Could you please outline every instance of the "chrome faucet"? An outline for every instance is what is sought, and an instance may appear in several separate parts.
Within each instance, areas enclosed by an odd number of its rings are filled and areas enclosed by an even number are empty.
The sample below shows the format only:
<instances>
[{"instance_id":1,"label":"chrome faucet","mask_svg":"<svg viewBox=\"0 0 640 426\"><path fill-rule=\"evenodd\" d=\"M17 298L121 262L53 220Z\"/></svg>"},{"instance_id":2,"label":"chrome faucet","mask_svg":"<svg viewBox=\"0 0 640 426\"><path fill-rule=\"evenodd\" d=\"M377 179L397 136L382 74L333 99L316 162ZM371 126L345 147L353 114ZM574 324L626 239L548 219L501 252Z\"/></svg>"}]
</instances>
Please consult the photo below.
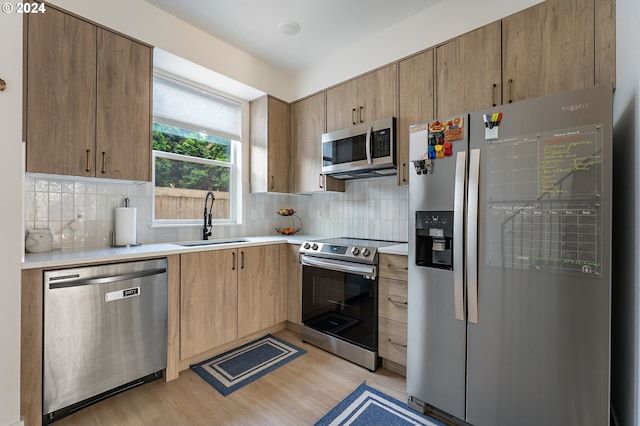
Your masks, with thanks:
<instances>
[{"instance_id":1,"label":"chrome faucet","mask_svg":"<svg viewBox=\"0 0 640 426\"><path fill-rule=\"evenodd\" d=\"M208 240L208 237L212 235L212 216L213 204L215 200L214 194L212 191L208 191L205 198L204 205L204 221L202 235L204 240ZM207 203L210 197L211 201L209 206L209 210L207 210Z\"/></svg>"}]
</instances>

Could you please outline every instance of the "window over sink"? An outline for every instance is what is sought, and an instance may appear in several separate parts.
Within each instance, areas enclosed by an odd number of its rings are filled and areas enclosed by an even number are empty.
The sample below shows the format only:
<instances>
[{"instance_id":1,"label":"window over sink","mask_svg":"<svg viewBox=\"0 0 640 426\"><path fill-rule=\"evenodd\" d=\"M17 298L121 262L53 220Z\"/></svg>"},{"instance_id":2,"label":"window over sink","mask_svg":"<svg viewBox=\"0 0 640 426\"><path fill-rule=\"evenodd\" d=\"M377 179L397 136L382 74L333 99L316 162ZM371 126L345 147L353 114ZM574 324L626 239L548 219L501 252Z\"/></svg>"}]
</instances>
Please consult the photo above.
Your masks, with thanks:
<instances>
[{"instance_id":1,"label":"window over sink","mask_svg":"<svg viewBox=\"0 0 640 426\"><path fill-rule=\"evenodd\" d=\"M205 196L208 191L214 191L213 219L219 223L233 223L239 221L235 206L241 196L241 179L240 174L241 154L242 102L220 94L209 88L156 72L154 76L153 111L153 177L154 185L153 220L155 225L201 225Z\"/></svg>"}]
</instances>

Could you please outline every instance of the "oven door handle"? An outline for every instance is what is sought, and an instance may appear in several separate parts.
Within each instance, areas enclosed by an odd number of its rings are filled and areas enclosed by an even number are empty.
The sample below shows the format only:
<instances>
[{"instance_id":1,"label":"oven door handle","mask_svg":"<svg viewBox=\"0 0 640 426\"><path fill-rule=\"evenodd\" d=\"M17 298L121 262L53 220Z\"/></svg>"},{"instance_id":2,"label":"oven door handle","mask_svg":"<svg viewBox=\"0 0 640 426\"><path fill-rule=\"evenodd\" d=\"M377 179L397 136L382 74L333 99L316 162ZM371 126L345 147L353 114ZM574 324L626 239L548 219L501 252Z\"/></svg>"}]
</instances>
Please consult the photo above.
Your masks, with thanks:
<instances>
[{"instance_id":1,"label":"oven door handle","mask_svg":"<svg viewBox=\"0 0 640 426\"><path fill-rule=\"evenodd\" d=\"M375 279L377 275L377 265L369 265L359 264L337 260L323 259L315 257L305 256L301 257L301 263L303 266L307 266L347 273L353 273L368 277Z\"/></svg>"}]
</instances>

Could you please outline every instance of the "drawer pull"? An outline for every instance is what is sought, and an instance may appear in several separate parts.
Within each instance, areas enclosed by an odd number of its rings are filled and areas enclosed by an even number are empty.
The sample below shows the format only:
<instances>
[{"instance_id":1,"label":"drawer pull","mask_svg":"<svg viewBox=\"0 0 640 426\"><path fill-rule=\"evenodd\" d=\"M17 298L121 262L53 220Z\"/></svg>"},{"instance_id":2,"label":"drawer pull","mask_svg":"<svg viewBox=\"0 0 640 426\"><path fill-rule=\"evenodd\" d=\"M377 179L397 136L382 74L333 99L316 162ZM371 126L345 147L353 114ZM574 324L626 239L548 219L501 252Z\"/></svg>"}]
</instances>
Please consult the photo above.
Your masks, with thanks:
<instances>
[{"instance_id":1,"label":"drawer pull","mask_svg":"<svg viewBox=\"0 0 640 426\"><path fill-rule=\"evenodd\" d=\"M392 344L393 345L404 348L408 347L407 346L407 344L402 344L392 341L394 340L388 339L388 342Z\"/></svg>"},{"instance_id":2,"label":"drawer pull","mask_svg":"<svg viewBox=\"0 0 640 426\"><path fill-rule=\"evenodd\" d=\"M402 302L404 301L395 300L389 297L388 298L389 302L400 305L408 305L408 302L406 301Z\"/></svg>"},{"instance_id":3,"label":"drawer pull","mask_svg":"<svg viewBox=\"0 0 640 426\"><path fill-rule=\"evenodd\" d=\"M401 270L408 270L408 267L396 266L390 264L386 266L388 269Z\"/></svg>"}]
</instances>

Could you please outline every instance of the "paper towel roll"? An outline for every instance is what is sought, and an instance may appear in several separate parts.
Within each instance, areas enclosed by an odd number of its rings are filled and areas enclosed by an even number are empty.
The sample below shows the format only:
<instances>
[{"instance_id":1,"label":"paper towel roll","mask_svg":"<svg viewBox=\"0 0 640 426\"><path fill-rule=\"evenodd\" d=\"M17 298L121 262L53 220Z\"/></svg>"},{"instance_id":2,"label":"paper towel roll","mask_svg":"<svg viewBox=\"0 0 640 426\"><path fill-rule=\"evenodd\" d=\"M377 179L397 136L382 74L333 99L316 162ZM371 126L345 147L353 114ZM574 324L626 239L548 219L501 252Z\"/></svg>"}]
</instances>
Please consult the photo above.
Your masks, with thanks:
<instances>
[{"instance_id":1,"label":"paper towel roll","mask_svg":"<svg viewBox=\"0 0 640 426\"><path fill-rule=\"evenodd\" d=\"M136 207L121 207L116 209L115 215L116 225L116 246L136 245Z\"/></svg>"}]
</instances>

